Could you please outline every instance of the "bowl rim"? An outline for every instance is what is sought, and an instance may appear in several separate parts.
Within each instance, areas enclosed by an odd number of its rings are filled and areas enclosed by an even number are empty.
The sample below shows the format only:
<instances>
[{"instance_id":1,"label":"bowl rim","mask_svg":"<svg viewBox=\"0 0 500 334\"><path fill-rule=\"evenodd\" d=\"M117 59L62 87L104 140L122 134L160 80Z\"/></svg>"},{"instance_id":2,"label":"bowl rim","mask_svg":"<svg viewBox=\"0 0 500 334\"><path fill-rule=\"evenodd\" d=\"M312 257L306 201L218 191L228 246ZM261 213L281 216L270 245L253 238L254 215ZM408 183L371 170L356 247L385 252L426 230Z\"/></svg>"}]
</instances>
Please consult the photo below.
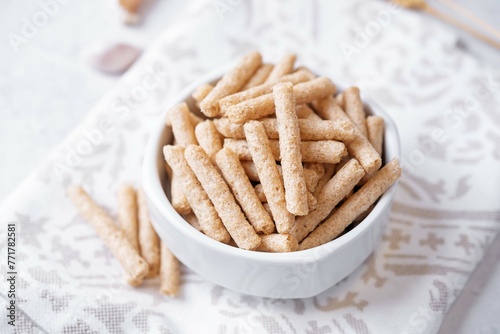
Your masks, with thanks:
<instances>
[{"instance_id":1,"label":"bowl rim","mask_svg":"<svg viewBox=\"0 0 500 334\"><path fill-rule=\"evenodd\" d=\"M154 128L149 137L144 156L142 174L142 186L149 201L172 226L185 236L215 252L222 253L239 258L244 261L257 261L276 264L277 265L320 261L330 254L343 248L367 232L376 219L391 205L398 182L394 183L380 198L373 209L361 222L348 232L333 240L324 244L310 249L284 253L270 253L246 250L231 246L212 239L192 227L172 206L163 188L158 171L158 156L163 157L163 148L165 144L159 142L166 126L163 121L170 107L184 101L190 97L192 92L201 84L218 80L226 71L232 67L228 65L214 70L203 76L188 86L179 93L177 98L172 100L161 116L160 121ZM376 103L370 98L361 93L363 103L370 108L373 114L383 117L385 125L384 152L387 152L387 145L391 153L387 160L400 157L400 142L397 128L391 117ZM335 84L338 91L343 91L349 84L342 80L329 76Z\"/></svg>"}]
</instances>

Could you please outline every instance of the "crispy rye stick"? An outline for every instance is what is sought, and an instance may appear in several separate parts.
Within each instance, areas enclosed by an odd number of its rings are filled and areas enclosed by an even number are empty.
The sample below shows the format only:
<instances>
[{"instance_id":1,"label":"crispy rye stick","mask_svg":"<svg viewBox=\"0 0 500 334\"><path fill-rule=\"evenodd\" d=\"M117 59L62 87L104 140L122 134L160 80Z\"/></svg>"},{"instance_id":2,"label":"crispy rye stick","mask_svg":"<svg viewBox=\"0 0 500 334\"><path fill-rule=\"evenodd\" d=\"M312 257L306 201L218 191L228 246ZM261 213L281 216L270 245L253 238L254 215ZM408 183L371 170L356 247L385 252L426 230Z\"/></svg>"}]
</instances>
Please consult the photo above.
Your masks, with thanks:
<instances>
[{"instance_id":1,"label":"crispy rye stick","mask_svg":"<svg viewBox=\"0 0 500 334\"><path fill-rule=\"evenodd\" d=\"M242 90L247 90L256 86L263 84L266 80L270 73L273 69L275 65L269 64L263 64L255 73L245 85Z\"/></svg>"},{"instance_id":2,"label":"crispy rye stick","mask_svg":"<svg viewBox=\"0 0 500 334\"><path fill-rule=\"evenodd\" d=\"M293 85L290 83L281 83L274 86L273 93L275 101L278 132L280 136L279 145L281 159L282 173L285 191L286 206L288 211L293 214L303 216L308 213L307 189L305 180L300 146L301 140L297 117L295 109L295 102L293 94Z\"/></svg>"},{"instance_id":3,"label":"crispy rye stick","mask_svg":"<svg viewBox=\"0 0 500 334\"><path fill-rule=\"evenodd\" d=\"M172 125L172 131L176 141L181 147L185 147L192 144L197 145L198 143L196 139L194 129L194 125L191 119L191 113L186 103L177 104L168 111L170 121Z\"/></svg>"},{"instance_id":4,"label":"crispy rye stick","mask_svg":"<svg viewBox=\"0 0 500 334\"><path fill-rule=\"evenodd\" d=\"M250 120L259 119L274 113L275 109L273 94L266 94L252 99L241 102L228 108L225 112L228 118L234 123L244 123ZM325 77L321 77L316 79L300 83L294 86L294 94L297 104L308 103L317 100L325 98L335 93L336 89L331 80Z\"/></svg>"},{"instance_id":5,"label":"crispy rye stick","mask_svg":"<svg viewBox=\"0 0 500 334\"><path fill-rule=\"evenodd\" d=\"M249 221L257 232L262 232L266 234L273 233L275 226L271 218L262 205L247 176L244 169L241 165L237 155L229 149L224 148L217 154L216 161L219 168L224 178L230 187L235 197Z\"/></svg>"},{"instance_id":6,"label":"crispy rye stick","mask_svg":"<svg viewBox=\"0 0 500 334\"><path fill-rule=\"evenodd\" d=\"M266 83L274 84L275 83L282 77L292 72L295 64L296 56L295 54L287 54L276 64L274 68L269 75L266 81Z\"/></svg>"},{"instance_id":7,"label":"crispy rye stick","mask_svg":"<svg viewBox=\"0 0 500 334\"><path fill-rule=\"evenodd\" d=\"M379 116L368 116L366 120L367 124L368 139L375 149L379 155L382 155L383 144L384 134L384 119Z\"/></svg>"},{"instance_id":8,"label":"crispy rye stick","mask_svg":"<svg viewBox=\"0 0 500 334\"><path fill-rule=\"evenodd\" d=\"M166 246L164 243L161 243L161 257L160 280L160 293L167 296L174 297L178 295L180 284L180 265L177 259Z\"/></svg>"},{"instance_id":9,"label":"crispy rye stick","mask_svg":"<svg viewBox=\"0 0 500 334\"><path fill-rule=\"evenodd\" d=\"M263 95L272 93L274 83L266 83L254 87L250 89L239 92L225 97L219 101L220 106L224 113L230 107L244 101L258 97ZM299 71L282 77L276 82L289 82L295 85L299 83L311 80L310 74L305 71Z\"/></svg>"},{"instance_id":10,"label":"crispy rye stick","mask_svg":"<svg viewBox=\"0 0 500 334\"><path fill-rule=\"evenodd\" d=\"M195 90L192 94L193 99L196 101L196 105L199 107L200 102L212 91L214 87L211 84L205 83L195 89Z\"/></svg>"},{"instance_id":11,"label":"crispy rye stick","mask_svg":"<svg viewBox=\"0 0 500 334\"><path fill-rule=\"evenodd\" d=\"M224 97L237 92L240 90L262 64L262 58L260 53L253 51L242 58L235 68L225 74L210 93L201 101L200 106L202 112L208 117L214 117L218 116L220 111L219 100Z\"/></svg>"},{"instance_id":12,"label":"crispy rye stick","mask_svg":"<svg viewBox=\"0 0 500 334\"><path fill-rule=\"evenodd\" d=\"M300 132L301 140L306 141L335 140L344 142L351 141L354 137L354 131L348 120L337 120L333 121L327 120L323 120L299 119L298 122ZM228 118L220 118L213 121L218 131L227 138L244 139L245 137L243 128L243 124L238 124L232 123ZM277 125L277 120L272 118L265 118L260 120L263 124L267 135L269 139L278 139L279 135Z\"/></svg>"},{"instance_id":13,"label":"crispy rye stick","mask_svg":"<svg viewBox=\"0 0 500 334\"><path fill-rule=\"evenodd\" d=\"M370 116L366 118L367 128L367 133L368 131L367 137L369 141L378 153L382 156L383 150L384 128L384 121L382 117L376 116ZM362 185L367 182L369 178L373 177L373 174L368 174L364 176L359 185Z\"/></svg>"},{"instance_id":14,"label":"crispy rye stick","mask_svg":"<svg viewBox=\"0 0 500 334\"><path fill-rule=\"evenodd\" d=\"M304 163L304 168L307 169L315 171L317 174L318 181L314 186L315 189L319 181L319 179L321 179L325 173L325 167L323 164L319 163Z\"/></svg>"},{"instance_id":15,"label":"crispy rye stick","mask_svg":"<svg viewBox=\"0 0 500 334\"><path fill-rule=\"evenodd\" d=\"M184 191L185 191L189 202L195 214L204 233L213 239L224 243L228 243L231 237L219 217L213 205L205 191L186 161L184 157L183 148L176 146L168 145L164 147L164 155L167 162L170 166L178 172L179 177L184 185Z\"/></svg>"},{"instance_id":16,"label":"crispy rye stick","mask_svg":"<svg viewBox=\"0 0 500 334\"><path fill-rule=\"evenodd\" d=\"M345 109L345 112L349 117L361 133L367 138L366 122L364 108L360 96L359 88L355 87L350 87L343 92L343 96Z\"/></svg>"},{"instance_id":17,"label":"crispy rye stick","mask_svg":"<svg viewBox=\"0 0 500 334\"><path fill-rule=\"evenodd\" d=\"M262 184L258 183L254 188L254 192L255 190L256 195L262 204L263 203L267 203L267 199L264 192L262 185Z\"/></svg>"},{"instance_id":18,"label":"crispy rye stick","mask_svg":"<svg viewBox=\"0 0 500 334\"><path fill-rule=\"evenodd\" d=\"M367 183L344 202L336 211L301 242L299 246L301 250L312 248L326 243L334 239L342 233L349 224L358 216L364 212L393 184L394 184L401 175L401 171L398 160L394 159L375 174Z\"/></svg>"},{"instance_id":19,"label":"crispy rye stick","mask_svg":"<svg viewBox=\"0 0 500 334\"><path fill-rule=\"evenodd\" d=\"M328 163L334 164L339 162L343 157L347 155L347 151L345 146L343 143L329 140L330 141L303 141L300 145L303 162ZM244 140L238 140L227 138L224 141L224 146L229 148L239 155L240 160L249 160L253 159L249 148L248 142ZM270 140L269 143L271 151L275 160L280 161L281 159L279 147L279 142L276 140Z\"/></svg>"},{"instance_id":20,"label":"crispy rye stick","mask_svg":"<svg viewBox=\"0 0 500 334\"><path fill-rule=\"evenodd\" d=\"M186 147L185 158L191 168L212 202L220 218L233 239L240 248L251 250L255 249L260 245L261 240L242 212L230 190L227 184L217 170L201 147L193 145Z\"/></svg>"},{"instance_id":21,"label":"crispy rye stick","mask_svg":"<svg viewBox=\"0 0 500 334\"><path fill-rule=\"evenodd\" d=\"M317 208L308 215L303 217L297 217L294 225L292 229L289 233L295 237L300 242L312 231L313 231L320 222L327 217L334 208L357 184L364 174L364 171L356 159L351 159L322 189L317 196L318 203Z\"/></svg>"},{"instance_id":22,"label":"crispy rye stick","mask_svg":"<svg viewBox=\"0 0 500 334\"><path fill-rule=\"evenodd\" d=\"M186 103L181 103L170 109L168 113L170 121L172 125L172 131L178 145L182 147L193 144L198 144L196 138L191 115L193 115L190 111ZM184 193L179 185L175 170L171 170L169 175L171 182L171 190L172 204L179 214L188 214L191 210L190 206Z\"/></svg>"},{"instance_id":23,"label":"crispy rye stick","mask_svg":"<svg viewBox=\"0 0 500 334\"><path fill-rule=\"evenodd\" d=\"M367 174L372 174L380 168L382 162L380 156L375 149L370 143L365 136L363 136L359 130L351 123L355 135L353 140L345 143L347 147L348 152L359 161ZM329 97L322 100L313 102L315 109L322 118L332 120L342 119L350 121L348 117L336 103L333 97Z\"/></svg>"},{"instance_id":24,"label":"crispy rye stick","mask_svg":"<svg viewBox=\"0 0 500 334\"><path fill-rule=\"evenodd\" d=\"M311 168L304 168L304 176L306 179L306 184L309 191L312 192L315 187L316 187L320 177L315 169ZM251 181L255 181L260 182L256 166L252 161L240 161L241 164L246 174ZM276 165L281 176L282 174L282 170L280 165ZM310 163L310 166L315 165L314 163ZM323 173L324 175L324 170Z\"/></svg>"},{"instance_id":25,"label":"crispy rye stick","mask_svg":"<svg viewBox=\"0 0 500 334\"><path fill-rule=\"evenodd\" d=\"M195 129L195 134L198 141L200 145L205 151L214 162L215 160L215 156L222 148L222 142L219 133L215 127L212 121L207 120L203 122L198 124Z\"/></svg>"},{"instance_id":26,"label":"crispy rye stick","mask_svg":"<svg viewBox=\"0 0 500 334\"><path fill-rule=\"evenodd\" d=\"M324 164L324 173L322 177L320 178L316 187L314 195L317 196L323 188L330 180L335 173L336 171L336 166L338 165L332 164Z\"/></svg>"},{"instance_id":27,"label":"crispy rye stick","mask_svg":"<svg viewBox=\"0 0 500 334\"><path fill-rule=\"evenodd\" d=\"M146 197L142 189L139 189L137 193L138 210L139 232L139 242L141 255L148 264L149 266L149 272L146 278L152 278L158 275L160 264L160 241L150 221L149 212L147 205Z\"/></svg>"},{"instance_id":28,"label":"crispy rye stick","mask_svg":"<svg viewBox=\"0 0 500 334\"><path fill-rule=\"evenodd\" d=\"M257 121L252 121L245 124L245 132L250 148L251 154L257 168L259 177L270 206L278 233L286 233L291 227L293 223L294 217L291 213L286 210L285 194L283 184L273 156L270 147L269 142L262 124Z\"/></svg>"},{"instance_id":29,"label":"crispy rye stick","mask_svg":"<svg viewBox=\"0 0 500 334\"><path fill-rule=\"evenodd\" d=\"M184 193L182 189L182 183L178 177L174 177L173 172L169 165L166 163L166 170L168 177L170 181L171 199L171 203L174 208L179 214L183 215L191 213L191 208Z\"/></svg>"},{"instance_id":30,"label":"crispy rye stick","mask_svg":"<svg viewBox=\"0 0 500 334\"><path fill-rule=\"evenodd\" d=\"M116 226L114 222L104 210L96 204L84 190L79 186L75 186L68 189L68 194L76 207L82 216L95 230L97 234L103 241L111 252L119 261L130 279L137 283L136 285L140 284L144 278L148 273L148 265L145 261L134 248L127 239L123 232Z\"/></svg>"},{"instance_id":31,"label":"crispy rye stick","mask_svg":"<svg viewBox=\"0 0 500 334\"><path fill-rule=\"evenodd\" d=\"M128 185L124 185L119 188L117 195L118 199L118 218L120 227L127 238L127 239L135 249L139 252L138 228L137 205L136 191L132 186Z\"/></svg>"},{"instance_id":32,"label":"crispy rye stick","mask_svg":"<svg viewBox=\"0 0 500 334\"><path fill-rule=\"evenodd\" d=\"M268 252L292 252L298 250L298 243L296 239L292 236L288 234L271 234L262 236L262 242L257 251Z\"/></svg>"}]
</instances>

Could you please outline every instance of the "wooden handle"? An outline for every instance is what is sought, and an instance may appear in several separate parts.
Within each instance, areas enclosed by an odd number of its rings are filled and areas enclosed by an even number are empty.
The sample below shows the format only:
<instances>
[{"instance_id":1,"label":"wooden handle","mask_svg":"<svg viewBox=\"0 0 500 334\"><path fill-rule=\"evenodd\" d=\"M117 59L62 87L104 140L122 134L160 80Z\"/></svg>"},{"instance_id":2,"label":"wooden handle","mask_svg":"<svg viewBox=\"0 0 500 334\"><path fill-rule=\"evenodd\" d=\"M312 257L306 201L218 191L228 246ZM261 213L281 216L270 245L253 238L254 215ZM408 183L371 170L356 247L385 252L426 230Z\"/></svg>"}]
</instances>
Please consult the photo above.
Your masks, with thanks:
<instances>
[{"instance_id":1,"label":"wooden handle","mask_svg":"<svg viewBox=\"0 0 500 334\"><path fill-rule=\"evenodd\" d=\"M463 30L475 37L492 46L500 50L500 42L497 41L472 28L466 24L448 15L446 15L440 12L428 5L427 5L422 9L426 12L431 15Z\"/></svg>"},{"instance_id":2,"label":"wooden handle","mask_svg":"<svg viewBox=\"0 0 500 334\"><path fill-rule=\"evenodd\" d=\"M457 13L466 18L478 26L484 31L488 33L498 40L500 40L500 31L477 16L467 8L458 3L457 3L452 0L437 0L442 4Z\"/></svg>"}]
</instances>

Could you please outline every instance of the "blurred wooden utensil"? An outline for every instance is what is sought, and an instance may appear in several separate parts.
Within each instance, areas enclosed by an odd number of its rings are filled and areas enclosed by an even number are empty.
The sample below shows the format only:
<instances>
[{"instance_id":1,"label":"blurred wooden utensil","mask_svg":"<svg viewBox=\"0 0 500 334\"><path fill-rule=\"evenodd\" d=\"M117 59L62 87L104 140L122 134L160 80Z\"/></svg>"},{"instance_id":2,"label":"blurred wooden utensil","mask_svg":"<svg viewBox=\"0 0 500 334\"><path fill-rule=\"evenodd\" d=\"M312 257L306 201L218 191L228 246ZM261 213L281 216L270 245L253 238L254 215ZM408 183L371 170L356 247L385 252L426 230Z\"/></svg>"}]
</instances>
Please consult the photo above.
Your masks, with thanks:
<instances>
[{"instance_id":1,"label":"blurred wooden utensil","mask_svg":"<svg viewBox=\"0 0 500 334\"><path fill-rule=\"evenodd\" d=\"M135 24L138 22L139 18L138 12L141 5L143 1L141 0L119 0L120 5L124 8L127 13L127 14L124 19L124 23L129 24Z\"/></svg>"},{"instance_id":2,"label":"blurred wooden utensil","mask_svg":"<svg viewBox=\"0 0 500 334\"><path fill-rule=\"evenodd\" d=\"M468 33L486 43L500 50L500 42L486 35L463 22L449 15L443 13L432 7L424 0L391 0L392 2L407 8L422 11L467 32ZM484 29L492 32L495 36L499 36L500 34L497 30L475 16L463 7L450 1L443 0L442 3L451 9L459 12L463 15L474 21ZM471 19L472 16L475 19Z\"/></svg>"}]
</instances>

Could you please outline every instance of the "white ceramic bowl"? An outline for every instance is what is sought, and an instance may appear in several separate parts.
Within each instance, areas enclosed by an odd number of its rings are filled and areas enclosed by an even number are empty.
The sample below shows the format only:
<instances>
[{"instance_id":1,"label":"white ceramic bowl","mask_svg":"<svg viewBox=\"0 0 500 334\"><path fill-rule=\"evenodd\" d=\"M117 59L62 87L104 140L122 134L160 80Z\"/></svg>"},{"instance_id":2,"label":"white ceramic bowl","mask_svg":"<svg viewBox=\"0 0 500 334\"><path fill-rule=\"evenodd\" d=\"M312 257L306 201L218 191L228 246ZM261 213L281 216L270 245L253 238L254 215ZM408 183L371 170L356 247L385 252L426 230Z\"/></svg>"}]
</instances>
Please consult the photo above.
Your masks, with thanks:
<instances>
[{"instance_id":1,"label":"white ceramic bowl","mask_svg":"<svg viewBox=\"0 0 500 334\"><path fill-rule=\"evenodd\" d=\"M353 272L373 251L379 240L389 216L391 204L396 188L396 183L383 195L369 215L349 232L326 244L307 250L288 253L266 253L244 250L215 241L196 230L175 211L166 195L170 193L169 185L164 168L163 146L172 142L172 134L170 128L164 126L164 114L152 132L145 152L142 178L153 224L160 237L182 263L209 281L229 289L252 295L275 298L302 298L314 296L329 288ZM363 100L371 113L384 117L386 128L384 143L384 162L400 156L399 137L394 123L386 113L369 99L363 96ZM207 75L183 91L171 105L186 101L191 108L194 104L191 94L197 86L205 82L217 82L226 69ZM338 88L347 87L340 82L334 81Z\"/></svg>"}]
</instances>

